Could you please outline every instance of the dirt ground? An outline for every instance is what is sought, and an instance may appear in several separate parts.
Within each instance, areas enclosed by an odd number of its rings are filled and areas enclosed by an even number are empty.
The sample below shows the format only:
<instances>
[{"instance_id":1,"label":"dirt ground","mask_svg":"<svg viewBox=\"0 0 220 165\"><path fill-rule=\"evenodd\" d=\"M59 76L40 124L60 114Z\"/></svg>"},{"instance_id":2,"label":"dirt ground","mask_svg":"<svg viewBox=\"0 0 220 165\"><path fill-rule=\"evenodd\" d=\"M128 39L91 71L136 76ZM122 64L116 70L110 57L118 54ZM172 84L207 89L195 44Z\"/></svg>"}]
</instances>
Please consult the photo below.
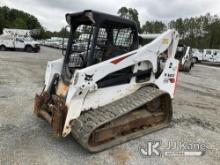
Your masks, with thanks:
<instances>
[{"instance_id":1,"label":"dirt ground","mask_svg":"<svg viewBox=\"0 0 220 165\"><path fill-rule=\"evenodd\" d=\"M62 57L60 50L42 47L41 53L10 52L0 52L0 165L46 165L50 164L52 165L87 164L96 165L109 164L113 165L130 164L157 164L161 165L166 164L198 164L202 165L211 164L219 164L220 160L220 67L216 67L201 65L196 65L190 73L179 73L178 85L175 98L173 102L173 119L170 127L131 141L124 144L102 152L94 154L90 154L77 144L71 136L61 139L53 138L50 126L44 121L33 115L33 104L35 93L42 91L45 69L48 60L53 60ZM167 149L168 142L183 142L189 144L196 143L205 144L206 150L203 156L165 156L164 153ZM158 157L151 157L142 155L139 151L140 147L146 147L148 141L157 140L161 142L160 150L163 156Z\"/></svg>"}]
</instances>

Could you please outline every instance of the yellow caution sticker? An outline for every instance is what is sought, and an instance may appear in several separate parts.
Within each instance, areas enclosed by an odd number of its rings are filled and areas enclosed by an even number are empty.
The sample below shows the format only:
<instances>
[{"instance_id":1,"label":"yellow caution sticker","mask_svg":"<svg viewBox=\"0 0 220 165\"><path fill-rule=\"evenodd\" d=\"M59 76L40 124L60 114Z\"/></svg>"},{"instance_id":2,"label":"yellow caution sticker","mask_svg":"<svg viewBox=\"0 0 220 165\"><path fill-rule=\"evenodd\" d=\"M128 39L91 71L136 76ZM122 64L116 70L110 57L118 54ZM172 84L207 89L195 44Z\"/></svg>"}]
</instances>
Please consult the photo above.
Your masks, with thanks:
<instances>
[{"instance_id":1,"label":"yellow caution sticker","mask_svg":"<svg viewBox=\"0 0 220 165\"><path fill-rule=\"evenodd\" d=\"M165 45L169 44L169 39L165 38L162 40L162 44L167 44Z\"/></svg>"}]
</instances>

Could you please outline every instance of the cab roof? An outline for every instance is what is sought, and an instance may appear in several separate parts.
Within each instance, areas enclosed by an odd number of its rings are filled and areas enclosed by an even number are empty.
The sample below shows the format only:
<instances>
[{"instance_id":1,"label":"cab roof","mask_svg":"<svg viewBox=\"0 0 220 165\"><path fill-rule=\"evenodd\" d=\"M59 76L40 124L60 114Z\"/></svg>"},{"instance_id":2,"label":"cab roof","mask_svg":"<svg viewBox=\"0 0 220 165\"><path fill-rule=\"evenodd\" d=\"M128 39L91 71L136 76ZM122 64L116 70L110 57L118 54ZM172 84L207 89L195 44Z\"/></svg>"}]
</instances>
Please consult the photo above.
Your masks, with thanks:
<instances>
[{"instance_id":1,"label":"cab roof","mask_svg":"<svg viewBox=\"0 0 220 165\"><path fill-rule=\"evenodd\" d=\"M101 27L113 26L116 27L126 28L130 27L134 29L137 29L136 23L128 19L127 19L117 16L109 14L91 10L85 10L80 12L74 13L67 13L66 15L66 19L67 23L71 25L75 24L78 25L82 24L91 25L93 24L98 25Z\"/></svg>"}]
</instances>

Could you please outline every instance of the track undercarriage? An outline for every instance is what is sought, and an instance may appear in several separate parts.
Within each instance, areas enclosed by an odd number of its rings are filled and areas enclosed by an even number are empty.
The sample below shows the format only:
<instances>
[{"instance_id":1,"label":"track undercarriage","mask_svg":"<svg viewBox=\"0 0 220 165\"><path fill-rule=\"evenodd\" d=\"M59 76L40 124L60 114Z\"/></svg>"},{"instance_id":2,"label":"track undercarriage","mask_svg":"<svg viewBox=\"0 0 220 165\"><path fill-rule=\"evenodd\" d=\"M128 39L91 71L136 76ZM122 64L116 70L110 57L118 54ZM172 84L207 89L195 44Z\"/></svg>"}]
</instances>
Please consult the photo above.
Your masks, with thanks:
<instances>
[{"instance_id":1,"label":"track undercarriage","mask_svg":"<svg viewBox=\"0 0 220 165\"><path fill-rule=\"evenodd\" d=\"M171 100L169 94L161 91L154 87L148 86L143 87L134 93L126 97L99 108L92 110L82 112L79 118L72 122L72 134L75 139L85 148L92 152L97 152L125 142L132 139L136 138L168 126L172 116L172 109ZM35 111L39 116L47 120L52 126L54 135L61 136L63 126L66 114L66 110L64 106L58 96L53 96L52 101L45 96L44 95L44 99L37 96L36 98ZM56 105L53 103L56 99ZM48 108L53 107L55 108Z\"/></svg>"}]
</instances>

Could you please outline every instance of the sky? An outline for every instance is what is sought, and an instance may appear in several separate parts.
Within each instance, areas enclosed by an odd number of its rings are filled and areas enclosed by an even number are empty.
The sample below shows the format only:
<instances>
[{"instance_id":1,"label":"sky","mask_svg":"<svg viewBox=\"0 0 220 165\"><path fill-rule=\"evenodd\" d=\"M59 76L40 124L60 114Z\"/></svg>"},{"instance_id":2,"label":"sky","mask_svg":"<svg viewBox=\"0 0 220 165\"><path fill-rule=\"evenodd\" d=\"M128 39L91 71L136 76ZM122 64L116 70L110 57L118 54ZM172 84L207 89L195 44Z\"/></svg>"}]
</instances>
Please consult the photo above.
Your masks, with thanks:
<instances>
[{"instance_id":1,"label":"sky","mask_svg":"<svg viewBox=\"0 0 220 165\"><path fill-rule=\"evenodd\" d=\"M0 6L7 6L11 8L22 10L31 14L38 18L39 22L48 30L53 31L58 31L66 25L65 14L68 13L76 12L88 9L96 10L116 15L119 8L123 6L130 8L135 8L139 13L139 19L142 25L146 20L159 20L167 23L171 20L181 17L185 18L187 17L198 16L203 15L207 13L216 14L220 15L220 0L110 0L106 1L102 0L0 0Z\"/></svg>"}]
</instances>

